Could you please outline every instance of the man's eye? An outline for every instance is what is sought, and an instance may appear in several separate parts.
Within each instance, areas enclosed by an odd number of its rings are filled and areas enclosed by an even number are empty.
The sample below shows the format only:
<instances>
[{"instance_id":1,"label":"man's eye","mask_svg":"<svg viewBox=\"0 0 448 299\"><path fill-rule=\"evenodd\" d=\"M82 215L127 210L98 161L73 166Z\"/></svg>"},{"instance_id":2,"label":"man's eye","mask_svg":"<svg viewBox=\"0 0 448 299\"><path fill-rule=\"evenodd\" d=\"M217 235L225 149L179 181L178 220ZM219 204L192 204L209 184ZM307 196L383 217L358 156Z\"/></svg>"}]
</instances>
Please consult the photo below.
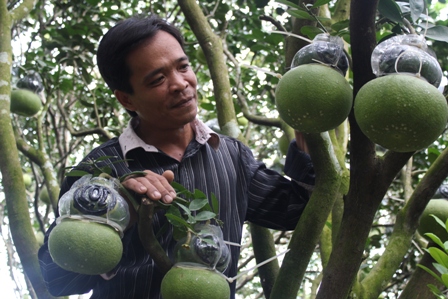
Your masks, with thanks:
<instances>
[{"instance_id":1,"label":"man's eye","mask_svg":"<svg viewBox=\"0 0 448 299\"><path fill-rule=\"evenodd\" d=\"M150 85L156 85L162 82L164 78L162 75L161 77L159 77L154 80L150 82Z\"/></svg>"},{"instance_id":2,"label":"man's eye","mask_svg":"<svg viewBox=\"0 0 448 299\"><path fill-rule=\"evenodd\" d=\"M189 68L190 66L190 64L186 63L188 64L183 64L181 65L181 69L185 69L184 70Z\"/></svg>"}]
</instances>

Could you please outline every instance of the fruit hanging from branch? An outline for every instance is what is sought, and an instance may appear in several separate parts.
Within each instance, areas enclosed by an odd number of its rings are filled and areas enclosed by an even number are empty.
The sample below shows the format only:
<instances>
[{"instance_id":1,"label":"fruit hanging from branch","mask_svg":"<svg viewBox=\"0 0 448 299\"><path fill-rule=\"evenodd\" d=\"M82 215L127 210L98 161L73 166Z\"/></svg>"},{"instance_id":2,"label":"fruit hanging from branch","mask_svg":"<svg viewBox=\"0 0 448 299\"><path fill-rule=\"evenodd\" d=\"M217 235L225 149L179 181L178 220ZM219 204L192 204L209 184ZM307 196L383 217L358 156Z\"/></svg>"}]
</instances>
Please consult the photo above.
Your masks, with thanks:
<instances>
[{"instance_id":1,"label":"fruit hanging from branch","mask_svg":"<svg viewBox=\"0 0 448 299\"><path fill-rule=\"evenodd\" d=\"M42 108L42 103L40 97L34 92L27 89L15 89L11 91L10 111L15 114L27 117L31 117L37 114Z\"/></svg>"},{"instance_id":2,"label":"fruit hanging from branch","mask_svg":"<svg viewBox=\"0 0 448 299\"><path fill-rule=\"evenodd\" d=\"M441 80L441 70L437 62L425 49L426 44L422 45L422 40L414 35L392 38L378 45L374 50L371 59L373 71L378 77L363 85L355 98L354 113L357 122L362 132L372 141L390 150L398 152L410 152L424 149L435 141L445 129L448 121L448 107L445 97L437 88Z\"/></svg>"},{"instance_id":3,"label":"fruit hanging from branch","mask_svg":"<svg viewBox=\"0 0 448 299\"><path fill-rule=\"evenodd\" d=\"M113 269L121 260L123 248L121 237L130 220L129 207L124 198L119 194L116 180L103 177L92 177L92 175L83 175L61 198L59 204L59 216L56 221L56 227L50 232L48 244L50 254L57 265L66 270L78 273L92 275L106 273Z\"/></svg>"},{"instance_id":4,"label":"fruit hanging from branch","mask_svg":"<svg viewBox=\"0 0 448 299\"><path fill-rule=\"evenodd\" d=\"M219 213L219 206L217 198L212 194L210 201L202 191L190 192L178 183L172 183L179 195L183 194L185 199L176 198L168 209L165 215L175 229L174 236L177 241L174 251L174 266L167 272L162 281L161 290L163 298L168 299L180 298L209 299L228 299L230 295L230 288L226 277L223 273L227 268L231 260L230 250L223 237L221 228L222 222L216 217Z\"/></svg>"},{"instance_id":5,"label":"fruit hanging from branch","mask_svg":"<svg viewBox=\"0 0 448 299\"><path fill-rule=\"evenodd\" d=\"M282 76L277 86L275 94L277 109L281 118L290 126L296 130L306 133L319 133L333 129L340 125L347 117L351 109L353 98L351 86L343 76L337 71L329 66L318 64L304 64L290 70Z\"/></svg>"},{"instance_id":6,"label":"fruit hanging from branch","mask_svg":"<svg viewBox=\"0 0 448 299\"><path fill-rule=\"evenodd\" d=\"M352 88L343 75L348 67L347 58L343 50L343 43L340 37L321 34L316 37L312 44L304 47L296 53L289 71L284 74L276 87L275 98L277 109L281 118L290 126L296 130L306 133L320 133L336 128L346 119L352 107L353 99Z\"/></svg>"}]
</instances>

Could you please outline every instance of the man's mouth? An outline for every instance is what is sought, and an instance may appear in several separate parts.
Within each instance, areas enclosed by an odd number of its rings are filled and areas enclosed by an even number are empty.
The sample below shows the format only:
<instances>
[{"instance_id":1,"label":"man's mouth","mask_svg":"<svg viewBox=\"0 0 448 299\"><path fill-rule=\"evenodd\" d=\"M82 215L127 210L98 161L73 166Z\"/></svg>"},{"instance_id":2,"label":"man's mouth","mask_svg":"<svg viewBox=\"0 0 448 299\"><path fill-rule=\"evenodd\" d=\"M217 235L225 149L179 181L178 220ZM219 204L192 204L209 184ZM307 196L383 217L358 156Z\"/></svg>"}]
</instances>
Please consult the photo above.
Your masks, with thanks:
<instances>
[{"instance_id":1,"label":"man's mouth","mask_svg":"<svg viewBox=\"0 0 448 299\"><path fill-rule=\"evenodd\" d=\"M173 104L172 108L179 108L188 104L195 98L192 97L188 97L190 98L183 99L178 102L174 105Z\"/></svg>"}]
</instances>

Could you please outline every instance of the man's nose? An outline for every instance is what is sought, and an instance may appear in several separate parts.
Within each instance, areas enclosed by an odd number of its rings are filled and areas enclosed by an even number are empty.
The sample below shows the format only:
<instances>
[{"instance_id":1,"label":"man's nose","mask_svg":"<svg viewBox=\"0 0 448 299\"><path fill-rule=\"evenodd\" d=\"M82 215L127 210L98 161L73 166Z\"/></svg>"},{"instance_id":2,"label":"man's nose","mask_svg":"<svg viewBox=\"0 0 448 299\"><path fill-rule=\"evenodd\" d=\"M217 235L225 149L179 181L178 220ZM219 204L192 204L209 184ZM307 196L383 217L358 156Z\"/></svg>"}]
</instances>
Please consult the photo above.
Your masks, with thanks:
<instances>
[{"instance_id":1,"label":"man's nose","mask_svg":"<svg viewBox=\"0 0 448 299\"><path fill-rule=\"evenodd\" d=\"M188 82L183 74L178 72L174 72L170 81L170 91L173 92L180 92L184 90L188 87Z\"/></svg>"}]
</instances>

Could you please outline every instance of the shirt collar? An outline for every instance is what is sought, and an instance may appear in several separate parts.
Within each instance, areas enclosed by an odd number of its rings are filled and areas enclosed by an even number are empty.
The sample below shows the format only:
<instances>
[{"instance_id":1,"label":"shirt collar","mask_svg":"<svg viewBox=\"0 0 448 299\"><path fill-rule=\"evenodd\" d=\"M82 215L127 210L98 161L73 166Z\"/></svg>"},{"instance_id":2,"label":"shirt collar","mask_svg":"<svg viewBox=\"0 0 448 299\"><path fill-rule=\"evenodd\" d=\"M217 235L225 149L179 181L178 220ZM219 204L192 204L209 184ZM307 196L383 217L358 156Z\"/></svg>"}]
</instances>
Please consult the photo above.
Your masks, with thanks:
<instances>
[{"instance_id":1,"label":"shirt collar","mask_svg":"<svg viewBox=\"0 0 448 299\"><path fill-rule=\"evenodd\" d=\"M138 117L133 117L129 122L127 126L119 137L119 143L124 157L126 158L127 153L132 150L137 148L141 148L148 152L158 152L158 149L154 146L146 143L135 133L135 129L139 123ZM199 119L195 119L195 120L191 122L191 126L195 134L195 139L198 143L203 144L207 143L211 146L216 150L219 146L219 135L207 126L201 121Z\"/></svg>"}]
</instances>

